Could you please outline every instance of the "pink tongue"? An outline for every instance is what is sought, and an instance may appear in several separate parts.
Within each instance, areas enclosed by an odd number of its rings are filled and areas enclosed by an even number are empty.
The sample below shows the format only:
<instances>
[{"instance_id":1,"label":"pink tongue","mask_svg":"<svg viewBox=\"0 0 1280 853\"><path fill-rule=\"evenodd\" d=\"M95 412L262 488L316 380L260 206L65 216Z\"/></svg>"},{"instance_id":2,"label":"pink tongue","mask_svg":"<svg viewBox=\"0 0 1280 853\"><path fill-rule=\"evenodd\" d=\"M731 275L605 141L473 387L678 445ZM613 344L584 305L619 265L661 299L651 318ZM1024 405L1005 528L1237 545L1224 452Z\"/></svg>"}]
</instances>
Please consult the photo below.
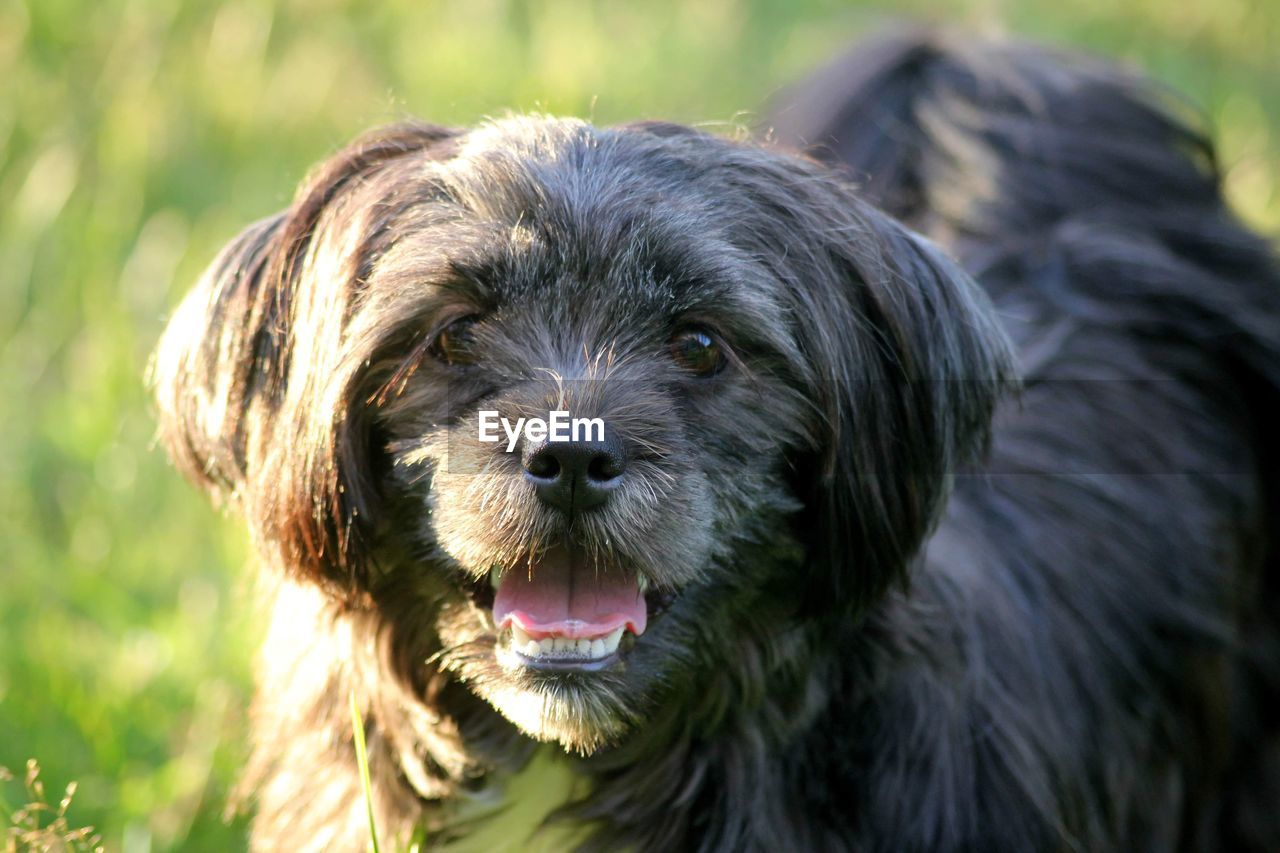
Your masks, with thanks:
<instances>
[{"instance_id":1,"label":"pink tongue","mask_svg":"<svg viewBox=\"0 0 1280 853\"><path fill-rule=\"evenodd\" d=\"M624 626L638 636L646 629L647 608L634 574L611 567L596 567L578 555L557 547L544 554L532 567L522 564L505 571L495 596L494 619L500 628L513 621L535 638L548 635L576 638L601 636Z\"/></svg>"}]
</instances>

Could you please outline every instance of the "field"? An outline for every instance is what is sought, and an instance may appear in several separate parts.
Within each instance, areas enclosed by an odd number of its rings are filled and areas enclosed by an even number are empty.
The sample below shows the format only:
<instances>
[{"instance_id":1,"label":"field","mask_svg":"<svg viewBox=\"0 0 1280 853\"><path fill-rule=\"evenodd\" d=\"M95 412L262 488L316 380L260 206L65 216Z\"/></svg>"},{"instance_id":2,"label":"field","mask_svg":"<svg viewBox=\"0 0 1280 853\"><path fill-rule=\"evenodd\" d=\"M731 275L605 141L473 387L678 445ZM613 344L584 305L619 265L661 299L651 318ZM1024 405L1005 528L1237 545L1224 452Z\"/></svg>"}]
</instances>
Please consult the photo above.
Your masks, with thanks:
<instances>
[{"instance_id":1,"label":"field","mask_svg":"<svg viewBox=\"0 0 1280 853\"><path fill-rule=\"evenodd\" d=\"M1131 62L1190 95L1218 134L1230 194L1242 216L1272 234L1280 227L1280 3L1275 0L1007 2L909 0L878 6L804 0L648 0L644 3L495 0L359 3L340 0L231 0L219 4L153 0L0 0L0 711L0 762L20 778L0 784L0 838L10 811L28 799L20 780L28 758L37 758L54 804L72 779L79 787L68 814L70 826L94 825L111 851L243 849L247 819L222 817L243 754L252 652L257 634L248 552L237 520L221 517L171 470L152 443L153 422L141 377L168 312L220 246L243 225L283 207L308 166L369 125L408 116L459 124L511 110L536 110L612 121L652 116L721 127L754 122L767 95L894 15L958 22L1079 46Z\"/></svg>"}]
</instances>

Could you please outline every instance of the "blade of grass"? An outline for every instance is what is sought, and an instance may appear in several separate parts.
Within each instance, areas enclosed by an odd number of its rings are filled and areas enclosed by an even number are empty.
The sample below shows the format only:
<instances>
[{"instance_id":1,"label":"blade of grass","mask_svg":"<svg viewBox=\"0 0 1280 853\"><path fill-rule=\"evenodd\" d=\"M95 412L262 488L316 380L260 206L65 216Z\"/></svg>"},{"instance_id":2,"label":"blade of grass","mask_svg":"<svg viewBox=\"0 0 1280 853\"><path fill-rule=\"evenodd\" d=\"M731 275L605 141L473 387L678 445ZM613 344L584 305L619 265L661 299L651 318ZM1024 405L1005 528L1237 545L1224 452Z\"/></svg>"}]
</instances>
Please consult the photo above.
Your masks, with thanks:
<instances>
[{"instance_id":1,"label":"blade of grass","mask_svg":"<svg viewBox=\"0 0 1280 853\"><path fill-rule=\"evenodd\" d=\"M350 693L350 705L357 761L360 772L362 790L366 808L370 833L371 847L373 853L380 853L372 800L370 777L363 721L358 706L354 689Z\"/></svg>"}]
</instances>

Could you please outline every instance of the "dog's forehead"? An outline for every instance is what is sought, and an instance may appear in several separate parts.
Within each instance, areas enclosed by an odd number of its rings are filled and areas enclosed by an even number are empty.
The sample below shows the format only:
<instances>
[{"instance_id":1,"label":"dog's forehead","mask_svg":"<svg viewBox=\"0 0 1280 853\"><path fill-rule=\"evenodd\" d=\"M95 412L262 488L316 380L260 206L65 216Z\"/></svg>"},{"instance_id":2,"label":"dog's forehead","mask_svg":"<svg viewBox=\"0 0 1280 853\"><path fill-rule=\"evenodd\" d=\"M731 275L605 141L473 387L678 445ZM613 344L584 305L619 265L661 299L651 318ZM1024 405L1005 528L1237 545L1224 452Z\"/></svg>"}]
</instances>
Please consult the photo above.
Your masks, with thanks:
<instances>
[{"instance_id":1,"label":"dog's forehead","mask_svg":"<svg viewBox=\"0 0 1280 853\"><path fill-rule=\"evenodd\" d=\"M786 336L782 289L773 265L762 262L766 247L746 245L735 232L745 201L726 189L726 142L676 127L677 138L649 129L600 129L575 120L517 118L483 127L458 139L446 158L425 155L371 190L370 208L387 211L369 219L378 230L376 259L371 270L372 289L407 303L401 313L425 317L469 313L492 314L497 322L516 317L530 336L549 327L576 338L645 340L687 320L781 345Z\"/></svg>"},{"instance_id":2,"label":"dog's forehead","mask_svg":"<svg viewBox=\"0 0 1280 853\"><path fill-rule=\"evenodd\" d=\"M483 225L483 238L454 256L455 265L483 280L503 299L562 297L589 302L598 296L629 301L631 309L647 302L678 307L683 300L705 296L707 289L731 281L742 260L726 236L718 207L698 181L698 165L683 151L655 136L637 131L600 129L575 120L516 118L475 131L459 148L458 156L441 168L453 200L465 209L467 218Z\"/></svg>"}]
</instances>

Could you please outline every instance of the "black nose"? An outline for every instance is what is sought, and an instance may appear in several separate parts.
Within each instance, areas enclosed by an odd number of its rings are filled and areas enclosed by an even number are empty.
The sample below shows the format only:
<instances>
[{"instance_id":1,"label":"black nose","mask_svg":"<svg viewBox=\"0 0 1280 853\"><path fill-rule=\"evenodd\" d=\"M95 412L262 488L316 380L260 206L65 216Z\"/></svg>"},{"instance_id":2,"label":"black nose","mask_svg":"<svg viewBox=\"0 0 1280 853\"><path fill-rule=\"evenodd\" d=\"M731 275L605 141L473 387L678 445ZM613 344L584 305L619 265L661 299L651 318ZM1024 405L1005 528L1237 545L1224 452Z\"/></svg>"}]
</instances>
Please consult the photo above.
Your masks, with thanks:
<instances>
[{"instance_id":1,"label":"black nose","mask_svg":"<svg viewBox=\"0 0 1280 853\"><path fill-rule=\"evenodd\" d=\"M602 506L621 481L626 466L619 442L609 434L604 441L544 441L526 445L523 456L525 476L535 487L539 497L545 502L571 514Z\"/></svg>"}]
</instances>

